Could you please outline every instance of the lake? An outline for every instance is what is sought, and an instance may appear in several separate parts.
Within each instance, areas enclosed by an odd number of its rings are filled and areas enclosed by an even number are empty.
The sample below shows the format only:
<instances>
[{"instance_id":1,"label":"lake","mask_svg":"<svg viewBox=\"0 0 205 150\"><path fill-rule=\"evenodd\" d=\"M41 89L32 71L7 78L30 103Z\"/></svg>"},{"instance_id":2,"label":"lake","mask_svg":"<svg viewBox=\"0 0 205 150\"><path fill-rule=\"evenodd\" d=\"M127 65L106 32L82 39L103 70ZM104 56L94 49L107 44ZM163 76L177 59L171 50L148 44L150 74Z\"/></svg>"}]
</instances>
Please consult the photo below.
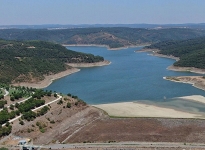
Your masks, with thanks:
<instances>
[{"instance_id":1,"label":"lake","mask_svg":"<svg viewBox=\"0 0 205 150\"><path fill-rule=\"evenodd\" d=\"M113 62L108 66L85 68L81 68L81 71L54 81L51 85L44 89L60 92L64 94L70 93L77 96L81 99L85 101L89 104L98 104L119 102L123 102L141 100L147 100L160 102L166 99L177 97L192 95L201 95L205 96L205 91L195 88L189 84L178 83L169 81L163 79L164 76L185 76L200 75L195 73L185 72L176 72L165 69L176 61L171 59L152 56L147 53L137 53L133 51L142 49L142 47L129 48L120 50L109 50L105 47L86 47L75 46L73 47L66 47L69 49L81 52L90 53L97 55L103 56L107 60Z\"/></svg>"}]
</instances>

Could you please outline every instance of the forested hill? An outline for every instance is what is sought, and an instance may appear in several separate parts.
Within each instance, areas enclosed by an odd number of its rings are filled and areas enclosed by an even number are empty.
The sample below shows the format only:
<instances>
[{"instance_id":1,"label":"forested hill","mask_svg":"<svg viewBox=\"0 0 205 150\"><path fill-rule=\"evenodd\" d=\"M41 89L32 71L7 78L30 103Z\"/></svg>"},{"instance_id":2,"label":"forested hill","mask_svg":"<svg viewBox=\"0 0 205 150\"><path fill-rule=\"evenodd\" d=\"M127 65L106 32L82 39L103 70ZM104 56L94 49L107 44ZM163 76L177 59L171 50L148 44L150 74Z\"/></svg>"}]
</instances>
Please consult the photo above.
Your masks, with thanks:
<instances>
[{"instance_id":1,"label":"forested hill","mask_svg":"<svg viewBox=\"0 0 205 150\"><path fill-rule=\"evenodd\" d=\"M200 29L178 28L153 29L137 28L115 27L105 28L99 27L101 28L85 28L63 29L50 30L46 29L0 29L0 38L10 40L40 40L53 42L61 44L90 44L107 45L111 48L115 48L133 45L148 44L154 43L162 41L173 40L182 40L200 37L205 35L205 30Z\"/></svg>"},{"instance_id":2,"label":"forested hill","mask_svg":"<svg viewBox=\"0 0 205 150\"><path fill-rule=\"evenodd\" d=\"M65 63L89 63L102 61L105 59L99 56L95 56L91 54L87 54L73 51L69 50L62 46L58 44L54 44L49 42L39 41L14 41L0 40L0 81L4 83L28 81L35 80L39 81L44 79L44 75L54 74L65 70L69 68Z\"/></svg>"},{"instance_id":3,"label":"forested hill","mask_svg":"<svg viewBox=\"0 0 205 150\"><path fill-rule=\"evenodd\" d=\"M153 49L159 49L160 51L158 53L166 55L170 55L175 56L180 58L180 60L174 63L174 66L187 67L194 67L198 68L205 69L205 37L201 38L199 38L187 40L177 41L172 41L162 42L150 45L151 46L147 46L144 48Z\"/></svg>"}]
</instances>

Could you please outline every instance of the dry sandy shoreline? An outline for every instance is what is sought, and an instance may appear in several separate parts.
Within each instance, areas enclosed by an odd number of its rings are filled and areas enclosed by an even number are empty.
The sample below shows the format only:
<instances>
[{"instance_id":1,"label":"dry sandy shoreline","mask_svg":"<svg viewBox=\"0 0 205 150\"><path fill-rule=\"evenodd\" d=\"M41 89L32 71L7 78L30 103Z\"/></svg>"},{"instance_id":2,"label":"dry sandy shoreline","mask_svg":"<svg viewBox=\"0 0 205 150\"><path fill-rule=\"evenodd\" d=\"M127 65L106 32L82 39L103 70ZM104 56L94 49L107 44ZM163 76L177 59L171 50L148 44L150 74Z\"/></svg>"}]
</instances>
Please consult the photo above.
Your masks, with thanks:
<instances>
[{"instance_id":1,"label":"dry sandy shoreline","mask_svg":"<svg viewBox=\"0 0 205 150\"><path fill-rule=\"evenodd\" d=\"M101 66L110 65L111 63L112 62L106 60L102 62L88 63L67 63L67 65L68 65L75 68L91 67L97 67Z\"/></svg>"},{"instance_id":2,"label":"dry sandy shoreline","mask_svg":"<svg viewBox=\"0 0 205 150\"><path fill-rule=\"evenodd\" d=\"M21 86L37 88L37 89L44 88L48 86L55 80L69 75L77 72L81 70L76 67L90 67L101 66L108 65L112 62L106 60L102 62L92 63L83 63L73 64L73 66L74 68L69 69L65 71L55 74L47 76L45 76L45 79L41 81L32 83L24 82L12 84L12 85L17 86ZM71 65L72 67L72 64L68 64Z\"/></svg>"},{"instance_id":3,"label":"dry sandy shoreline","mask_svg":"<svg viewBox=\"0 0 205 150\"><path fill-rule=\"evenodd\" d=\"M195 87L205 91L205 78L202 76L178 76L174 77L163 77L163 79L175 82L184 83L191 84Z\"/></svg>"},{"instance_id":4,"label":"dry sandy shoreline","mask_svg":"<svg viewBox=\"0 0 205 150\"><path fill-rule=\"evenodd\" d=\"M132 45L118 48L111 48L107 45L103 45L93 44L64 44L61 46L66 46L64 47L69 46L89 46L87 47L92 46L101 47L105 47L109 50L121 50L129 48L136 47L147 46L151 44L145 44L139 45L141 44L137 45Z\"/></svg>"},{"instance_id":5,"label":"dry sandy shoreline","mask_svg":"<svg viewBox=\"0 0 205 150\"><path fill-rule=\"evenodd\" d=\"M17 86L22 86L29 87L38 88L36 89L44 88L48 86L55 80L71 74L76 72L80 71L80 69L74 68L70 69L67 70L53 75L45 76L45 79L41 81L33 83L24 82L12 84L12 85Z\"/></svg>"},{"instance_id":6,"label":"dry sandy shoreline","mask_svg":"<svg viewBox=\"0 0 205 150\"><path fill-rule=\"evenodd\" d=\"M173 59L177 61L179 60L179 58L171 55L170 56L157 53L161 50L157 49L141 49L143 50L135 51L136 52L150 52L150 55L160 57L168 58Z\"/></svg>"},{"instance_id":7,"label":"dry sandy shoreline","mask_svg":"<svg viewBox=\"0 0 205 150\"><path fill-rule=\"evenodd\" d=\"M166 108L152 105L144 104L136 102L124 102L120 103L115 103L107 104L93 105L93 106L101 109L108 113L109 116L118 117L148 117L167 118L196 118L205 119L205 117L199 114L194 113L190 113L182 111L176 110L170 108ZM188 97L190 98L186 100L192 100L192 97ZM182 96L181 98L183 98ZM185 97L184 99L186 99ZM205 101L205 98L204 99Z\"/></svg>"}]
</instances>

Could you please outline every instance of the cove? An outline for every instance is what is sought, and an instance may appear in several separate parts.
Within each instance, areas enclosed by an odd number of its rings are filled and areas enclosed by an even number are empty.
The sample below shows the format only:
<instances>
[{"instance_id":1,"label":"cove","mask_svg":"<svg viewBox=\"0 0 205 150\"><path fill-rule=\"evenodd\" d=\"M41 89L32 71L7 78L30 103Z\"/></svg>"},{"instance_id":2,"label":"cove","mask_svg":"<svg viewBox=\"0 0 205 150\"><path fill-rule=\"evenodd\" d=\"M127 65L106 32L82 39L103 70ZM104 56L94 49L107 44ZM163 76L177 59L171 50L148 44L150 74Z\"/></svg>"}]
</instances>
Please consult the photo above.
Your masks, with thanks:
<instances>
[{"instance_id":1,"label":"cove","mask_svg":"<svg viewBox=\"0 0 205 150\"><path fill-rule=\"evenodd\" d=\"M144 47L138 47L130 48L119 50L109 50L105 47L81 46L75 46L66 48L80 52L91 53L97 55L103 56L107 60L111 61L111 64L107 66L87 68L81 68L81 71L62 78L54 81L51 85L44 89L49 90L60 92L64 94L70 93L77 96L81 99L85 101L89 104L97 104L110 103L131 101L144 100L149 100L154 102L158 102L163 101L164 98L170 99L171 98L192 95L200 95L205 96L205 91L196 88L189 84L178 83L169 81L163 79L164 76L185 76L200 75L195 73L185 72L178 72L167 70L166 68L174 63L175 60L164 58L152 56L147 53L136 53L133 51L142 49Z\"/></svg>"}]
</instances>

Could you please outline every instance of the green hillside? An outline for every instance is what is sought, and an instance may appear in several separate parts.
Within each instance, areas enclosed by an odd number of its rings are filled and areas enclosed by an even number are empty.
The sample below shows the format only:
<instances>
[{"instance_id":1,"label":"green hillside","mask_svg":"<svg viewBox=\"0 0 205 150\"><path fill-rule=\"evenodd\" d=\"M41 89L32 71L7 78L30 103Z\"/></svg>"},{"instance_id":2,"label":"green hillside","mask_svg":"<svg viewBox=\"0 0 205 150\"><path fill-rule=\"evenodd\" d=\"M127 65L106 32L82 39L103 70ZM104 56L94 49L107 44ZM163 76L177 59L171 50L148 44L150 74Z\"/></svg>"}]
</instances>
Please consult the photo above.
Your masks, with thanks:
<instances>
[{"instance_id":1,"label":"green hillside","mask_svg":"<svg viewBox=\"0 0 205 150\"><path fill-rule=\"evenodd\" d=\"M194 67L198 68L205 69L205 37L201 38L199 38L187 40L177 41L172 41L162 42L150 45L151 46L147 46L144 48L153 49L157 49L161 50L159 52L160 54L169 55L170 55L181 58L180 59L180 60L174 63L174 66L187 67Z\"/></svg>"},{"instance_id":2,"label":"green hillside","mask_svg":"<svg viewBox=\"0 0 205 150\"><path fill-rule=\"evenodd\" d=\"M0 40L0 71L1 69L0 76L0 81L4 83L16 82L29 81L32 79L39 80L43 80L45 75L54 74L65 70L71 68L64 63L90 63L102 61L105 59L99 56L95 56L91 54L87 54L73 51L67 49L59 44L55 44L47 42L39 41L12 41Z\"/></svg>"},{"instance_id":3,"label":"green hillside","mask_svg":"<svg viewBox=\"0 0 205 150\"><path fill-rule=\"evenodd\" d=\"M107 45L111 48L115 48L133 45L146 44L156 43L157 42L171 40L182 40L200 37L205 35L205 30L194 29L182 28L175 28L153 29L137 28L115 27L109 27L105 28L99 27L101 28L85 28L63 29L54 30L42 29L0 29L0 38L10 40L40 40L53 42L61 44L92 44Z\"/></svg>"}]
</instances>

